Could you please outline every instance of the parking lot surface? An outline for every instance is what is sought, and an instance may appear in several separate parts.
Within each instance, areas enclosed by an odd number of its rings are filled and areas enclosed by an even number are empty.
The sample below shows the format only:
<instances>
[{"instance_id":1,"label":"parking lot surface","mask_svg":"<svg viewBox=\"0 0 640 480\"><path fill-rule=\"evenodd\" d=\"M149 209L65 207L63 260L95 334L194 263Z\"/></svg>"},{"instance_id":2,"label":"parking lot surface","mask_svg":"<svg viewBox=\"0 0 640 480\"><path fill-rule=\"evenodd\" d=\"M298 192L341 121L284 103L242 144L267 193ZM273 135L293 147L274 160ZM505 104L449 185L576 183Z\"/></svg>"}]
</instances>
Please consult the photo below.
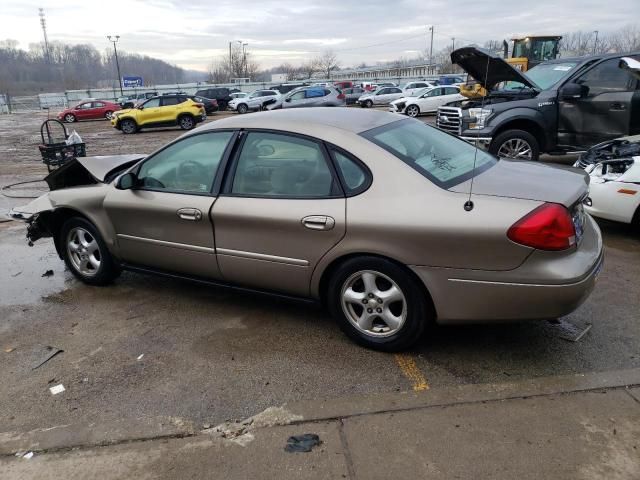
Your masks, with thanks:
<instances>
[{"instance_id":1,"label":"parking lot surface","mask_svg":"<svg viewBox=\"0 0 640 480\"><path fill-rule=\"evenodd\" d=\"M436 387L521 380L559 375L613 371L640 367L640 344L638 280L640 276L640 238L624 226L601 222L605 245L605 265L592 296L575 312L558 323L534 322L500 325L431 328L417 348L399 356L362 349L345 338L325 311L318 307L180 281L125 273L111 287L87 287L74 279L57 256L51 241L45 238L29 249L24 240L25 226L16 222L0 223L0 271L2 287L0 291L0 382L1 440L48 429L77 432L92 424L97 443L101 438L153 436L157 432L199 430L228 420L245 418L271 407L294 402L358 395L427 390ZM37 149L43 113L0 116L0 185L41 178L46 172ZM87 155L149 153L182 133L179 129L165 129L124 136L102 120L71 125L87 144ZM0 197L0 214L29 200ZM37 185L10 191L13 196L29 196L41 188ZM40 366L34 368L47 354L46 346L63 350ZM64 384L65 392L52 396L48 387ZM75 438L60 439L73 446ZM207 121L214 121L227 113L215 115Z\"/></svg>"}]
</instances>

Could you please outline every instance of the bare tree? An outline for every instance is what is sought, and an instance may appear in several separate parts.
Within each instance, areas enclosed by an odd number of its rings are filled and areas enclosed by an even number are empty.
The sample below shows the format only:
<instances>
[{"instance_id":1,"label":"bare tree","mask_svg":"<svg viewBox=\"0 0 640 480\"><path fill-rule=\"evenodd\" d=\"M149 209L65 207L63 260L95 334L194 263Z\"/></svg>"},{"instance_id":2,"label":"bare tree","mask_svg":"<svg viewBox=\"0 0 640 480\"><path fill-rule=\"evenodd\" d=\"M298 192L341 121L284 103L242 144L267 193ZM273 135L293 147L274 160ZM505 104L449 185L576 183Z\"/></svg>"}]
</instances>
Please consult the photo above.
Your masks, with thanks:
<instances>
[{"instance_id":1,"label":"bare tree","mask_svg":"<svg viewBox=\"0 0 640 480\"><path fill-rule=\"evenodd\" d=\"M320 68L318 64L316 59L312 59L303 63L300 67L300 72L306 79L310 79Z\"/></svg>"},{"instance_id":2,"label":"bare tree","mask_svg":"<svg viewBox=\"0 0 640 480\"><path fill-rule=\"evenodd\" d=\"M640 50L640 27L637 25L627 25L615 33L610 36L609 40L611 45L611 49L617 52L631 52Z\"/></svg>"},{"instance_id":3,"label":"bare tree","mask_svg":"<svg viewBox=\"0 0 640 480\"><path fill-rule=\"evenodd\" d=\"M326 78L331 79L331 72L339 68L339 63L337 59L337 55L331 50L326 50L316 59L316 63L318 67L325 75L326 72Z\"/></svg>"}]
</instances>

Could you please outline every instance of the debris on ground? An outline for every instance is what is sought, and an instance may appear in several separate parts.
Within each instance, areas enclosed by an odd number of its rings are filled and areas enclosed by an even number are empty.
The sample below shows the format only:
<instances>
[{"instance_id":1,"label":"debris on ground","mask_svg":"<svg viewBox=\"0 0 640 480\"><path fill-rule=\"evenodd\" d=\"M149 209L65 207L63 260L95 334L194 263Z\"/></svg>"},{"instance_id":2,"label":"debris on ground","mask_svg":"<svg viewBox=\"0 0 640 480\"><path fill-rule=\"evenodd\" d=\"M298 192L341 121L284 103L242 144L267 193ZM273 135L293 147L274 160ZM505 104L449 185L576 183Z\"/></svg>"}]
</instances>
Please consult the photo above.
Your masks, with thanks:
<instances>
[{"instance_id":1,"label":"debris on ground","mask_svg":"<svg viewBox=\"0 0 640 480\"><path fill-rule=\"evenodd\" d=\"M49 388L50 391L52 395L55 395L64 392L65 390L64 386L61 384L59 384Z\"/></svg>"},{"instance_id":2,"label":"debris on ground","mask_svg":"<svg viewBox=\"0 0 640 480\"><path fill-rule=\"evenodd\" d=\"M33 371L43 365L54 357L58 354L63 352L64 350L55 347L49 346L45 346L43 351L41 352L41 356L37 359L32 369Z\"/></svg>"},{"instance_id":3,"label":"debris on ground","mask_svg":"<svg viewBox=\"0 0 640 480\"><path fill-rule=\"evenodd\" d=\"M254 436L251 432L257 429L267 427L286 425L303 419L302 415L296 415L282 407L269 407L262 412L254 416L241 421L229 421L212 428L203 430L203 433L211 434L240 445L245 446L253 440Z\"/></svg>"},{"instance_id":4,"label":"debris on ground","mask_svg":"<svg viewBox=\"0 0 640 480\"><path fill-rule=\"evenodd\" d=\"M592 324L587 324L583 329L565 320L558 319L556 320L549 320L548 322L553 328L557 333L558 337L564 340L572 342L577 342L592 328Z\"/></svg>"},{"instance_id":5,"label":"debris on ground","mask_svg":"<svg viewBox=\"0 0 640 480\"><path fill-rule=\"evenodd\" d=\"M311 452L312 448L321 444L322 443L317 434L308 434L298 435L292 436L288 438L286 446L284 448L285 451L290 453Z\"/></svg>"},{"instance_id":6,"label":"debris on ground","mask_svg":"<svg viewBox=\"0 0 640 480\"><path fill-rule=\"evenodd\" d=\"M5 353L10 353L14 351L16 349L13 347L9 347L4 349Z\"/></svg>"},{"instance_id":7,"label":"debris on ground","mask_svg":"<svg viewBox=\"0 0 640 480\"><path fill-rule=\"evenodd\" d=\"M35 454L31 451L27 452L19 452L15 453L15 456L21 458L27 459L27 460L31 459L34 455Z\"/></svg>"},{"instance_id":8,"label":"debris on ground","mask_svg":"<svg viewBox=\"0 0 640 480\"><path fill-rule=\"evenodd\" d=\"M40 276L45 277L50 277L54 275L54 274L53 270L49 269L50 270L47 270Z\"/></svg>"},{"instance_id":9,"label":"debris on ground","mask_svg":"<svg viewBox=\"0 0 640 480\"><path fill-rule=\"evenodd\" d=\"M144 354L142 354L138 356L137 359L139 362L144 356Z\"/></svg>"}]
</instances>

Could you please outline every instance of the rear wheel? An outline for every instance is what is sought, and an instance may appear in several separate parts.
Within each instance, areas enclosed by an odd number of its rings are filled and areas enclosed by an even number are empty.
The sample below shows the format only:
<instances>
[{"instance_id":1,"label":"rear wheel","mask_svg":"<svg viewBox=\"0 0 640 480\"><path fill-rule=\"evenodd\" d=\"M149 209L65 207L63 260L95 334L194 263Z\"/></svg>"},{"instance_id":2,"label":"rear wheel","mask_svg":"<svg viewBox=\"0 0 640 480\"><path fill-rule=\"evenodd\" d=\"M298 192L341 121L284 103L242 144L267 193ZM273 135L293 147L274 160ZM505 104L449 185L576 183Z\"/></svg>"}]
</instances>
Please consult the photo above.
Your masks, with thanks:
<instances>
[{"instance_id":1,"label":"rear wheel","mask_svg":"<svg viewBox=\"0 0 640 480\"><path fill-rule=\"evenodd\" d=\"M189 130L195 127L195 120L189 115L183 115L178 119L178 123L181 129L185 130Z\"/></svg>"},{"instance_id":2,"label":"rear wheel","mask_svg":"<svg viewBox=\"0 0 640 480\"><path fill-rule=\"evenodd\" d=\"M104 115L107 120L110 120L112 118L113 114L113 112L112 111L108 111L104 113L106 114Z\"/></svg>"},{"instance_id":3,"label":"rear wheel","mask_svg":"<svg viewBox=\"0 0 640 480\"><path fill-rule=\"evenodd\" d=\"M120 122L120 127L121 131L125 134L133 134L137 132L138 128L136 122L130 119L125 119Z\"/></svg>"},{"instance_id":4,"label":"rear wheel","mask_svg":"<svg viewBox=\"0 0 640 480\"><path fill-rule=\"evenodd\" d=\"M513 129L502 132L498 136L494 138L489 148L490 153L502 158L508 158L524 160L538 160L540 152L539 148L539 144L536 138L531 134L525 131Z\"/></svg>"},{"instance_id":5,"label":"rear wheel","mask_svg":"<svg viewBox=\"0 0 640 480\"><path fill-rule=\"evenodd\" d=\"M243 114L247 113L248 109L248 106L245 104L241 104L237 106L237 111L239 114Z\"/></svg>"},{"instance_id":6,"label":"rear wheel","mask_svg":"<svg viewBox=\"0 0 640 480\"><path fill-rule=\"evenodd\" d=\"M65 222L61 228L59 240L62 250L62 254L66 265L76 277L85 283L92 285L105 285L113 281L120 274L120 270L107 248L103 239L93 224L83 218L73 217Z\"/></svg>"},{"instance_id":7,"label":"rear wheel","mask_svg":"<svg viewBox=\"0 0 640 480\"><path fill-rule=\"evenodd\" d=\"M407 116L416 118L419 115L420 111L419 107L416 105L410 105L406 108L405 112Z\"/></svg>"},{"instance_id":8,"label":"rear wheel","mask_svg":"<svg viewBox=\"0 0 640 480\"><path fill-rule=\"evenodd\" d=\"M76 119L75 115L71 114L66 114L64 117L65 122L69 123L73 123L76 122L77 119Z\"/></svg>"},{"instance_id":9,"label":"rear wheel","mask_svg":"<svg viewBox=\"0 0 640 480\"><path fill-rule=\"evenodd\" d=\"M359 257L347 261L339 267L332 277L328 289L328 307L342 329L352 340L368 348L385 351L396 351L405 349L417 341L421 336L429 319L428 302L421 287L404 268L387 259L375 257Z\"/></svg>"}]
</instances>

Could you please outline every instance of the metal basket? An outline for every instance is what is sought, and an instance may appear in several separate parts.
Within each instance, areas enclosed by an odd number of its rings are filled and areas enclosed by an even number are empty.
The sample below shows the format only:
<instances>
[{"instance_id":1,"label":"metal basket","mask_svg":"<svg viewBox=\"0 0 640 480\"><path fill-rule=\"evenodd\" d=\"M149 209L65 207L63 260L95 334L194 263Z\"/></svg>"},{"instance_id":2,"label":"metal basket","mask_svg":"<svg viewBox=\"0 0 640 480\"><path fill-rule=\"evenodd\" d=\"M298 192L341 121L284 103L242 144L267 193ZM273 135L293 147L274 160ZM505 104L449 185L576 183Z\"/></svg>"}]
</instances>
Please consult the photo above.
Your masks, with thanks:
<instances>
[{"instance_id":1,"label":"metal basket","mask_svg":"<svg viewBox=\"0 0 640 480\"><path fill-rule=\"evenodd\" d=\"M80 143L68 145L65 141L70 137L65 125L57 119L49 119L42 123L40 131L41 135L42 143L39 147L43 162L47 165L48 170L51 171L56 168L77 157L82 157L86 156L86 148L85 143Z\"/></svg>"}]
</instances>

